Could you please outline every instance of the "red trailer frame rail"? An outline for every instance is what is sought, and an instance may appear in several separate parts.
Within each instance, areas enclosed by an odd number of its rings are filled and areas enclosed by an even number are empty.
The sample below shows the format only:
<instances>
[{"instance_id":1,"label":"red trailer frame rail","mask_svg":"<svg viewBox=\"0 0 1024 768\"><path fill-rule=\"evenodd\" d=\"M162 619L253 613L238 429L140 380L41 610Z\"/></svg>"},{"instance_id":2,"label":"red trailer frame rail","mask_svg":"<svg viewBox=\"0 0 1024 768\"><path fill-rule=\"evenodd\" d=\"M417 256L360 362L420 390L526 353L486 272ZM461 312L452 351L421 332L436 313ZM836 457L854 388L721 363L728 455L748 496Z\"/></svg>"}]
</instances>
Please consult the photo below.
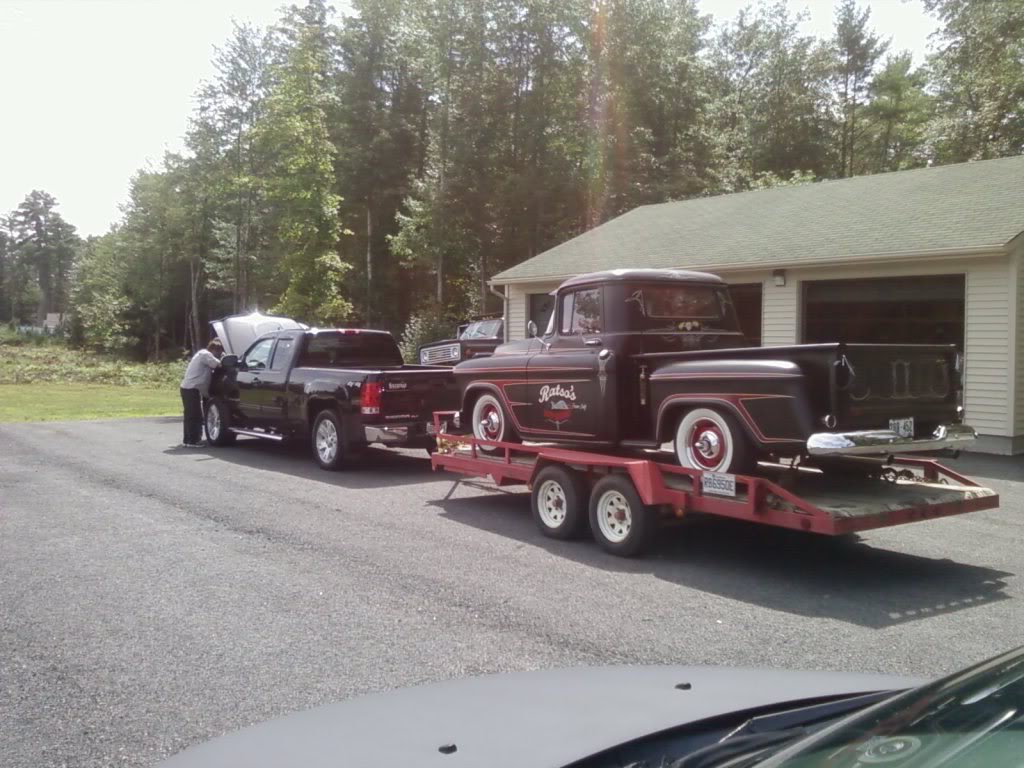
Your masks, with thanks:
<instances>
[{"instance_id":1,"label":"red trailer frame rail","mask_svg":"<svg viewBox=\"0 0 1024 768\"><path fill-rule=\"evenodd\" d=\"M856 469L864 462L838 463L827 471L763 464L758 475L727 475L703 472L659 461L647 456L609 454L550 446L486 441L445 432L455 413L440 412L433 415L440 449L432 456L432 467L472 477L490 478L497 486L522 485L532 488L539 472L550 465L566 468L591 487L605 475L626 475L643 506L663 516L680 518L694 512L833 536L999 507L999 495L931 459L899 457L888 463L881 477L870 475ZM539 521L543 533L556 536Z\"/></svg>"}]
</instances>

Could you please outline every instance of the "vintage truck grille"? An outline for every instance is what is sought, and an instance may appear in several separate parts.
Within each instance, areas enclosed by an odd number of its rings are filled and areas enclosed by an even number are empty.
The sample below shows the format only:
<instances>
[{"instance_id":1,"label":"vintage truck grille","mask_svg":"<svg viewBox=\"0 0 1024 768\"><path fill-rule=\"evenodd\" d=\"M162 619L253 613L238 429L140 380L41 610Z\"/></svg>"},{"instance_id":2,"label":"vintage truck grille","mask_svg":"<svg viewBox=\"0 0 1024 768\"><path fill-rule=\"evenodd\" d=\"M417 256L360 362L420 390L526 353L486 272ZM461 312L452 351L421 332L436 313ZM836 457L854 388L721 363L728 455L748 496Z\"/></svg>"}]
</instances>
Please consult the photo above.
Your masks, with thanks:
<instances>
[{"instance_id":1,"label":"vintage truck grille","mask_svg":"<svg viewBox=\"0 0 1024 768\"><path fill-rule=\"evenodd\" d=\"M459 344L451 344L421 350L421 364L431 365L459 361L461 354L461 348Z\"/></svg>"},{"instance_id":2,"label":"vintage truck grille","mask_svg":"<svg viewBox=\"0 0 1024 768\"><path fill-rule=\"evenodd\" d=\"M851 360L855 373L846 388L852 401L857 402L887 400L944 400L949 396L952 386L949 363L941 357L912 357L908 356L882 360L873 359L861 360Z\"/></svg>"}]
</instances>

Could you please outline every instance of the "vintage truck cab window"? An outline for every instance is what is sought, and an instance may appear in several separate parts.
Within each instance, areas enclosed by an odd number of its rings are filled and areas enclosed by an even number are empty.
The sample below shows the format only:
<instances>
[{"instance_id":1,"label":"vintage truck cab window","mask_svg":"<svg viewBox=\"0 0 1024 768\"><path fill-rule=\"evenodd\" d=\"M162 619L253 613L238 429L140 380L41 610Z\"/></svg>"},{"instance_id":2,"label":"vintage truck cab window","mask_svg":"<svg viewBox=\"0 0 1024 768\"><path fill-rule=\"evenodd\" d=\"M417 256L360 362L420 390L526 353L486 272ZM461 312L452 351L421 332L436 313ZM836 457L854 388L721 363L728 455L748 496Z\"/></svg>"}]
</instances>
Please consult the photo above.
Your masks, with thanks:
<instances>
[{"instance_id":1,"label":"vintage truck cab window","mask_svg":"<svg viewBox=\"0 0 1024 768\"><path fill-rule=\"evenodd\" d=\"M739 328L734 306L726 289L717 286L696 284L679 286L669 285L639 286L627 292L627 304L630 308L630 328L643 332L735 332Z\"/></svg>"},{"instance_id":2,"label":"vintage truck cab window","mask_svg":"<svg viewBox=\"0 0 1024 768\"><path fill-rule=\"evenodd\" d=\"M564 294L561 303L561 334L567 336L571 335L600 333L602 329L601 288L593 288Z\"/></svg>"},{"instance_id":3,"label":"vintage truck cab window","mask_svg":"<svg viewBox=\"0 0 1024 768\"><path fill-rule=\"evenodd\" d=\"M266 369L271 350L275 340L271 338L259 341L251 347L245 356L244 361L245 367L249 369Z\"/></svg>"}]
</instances>

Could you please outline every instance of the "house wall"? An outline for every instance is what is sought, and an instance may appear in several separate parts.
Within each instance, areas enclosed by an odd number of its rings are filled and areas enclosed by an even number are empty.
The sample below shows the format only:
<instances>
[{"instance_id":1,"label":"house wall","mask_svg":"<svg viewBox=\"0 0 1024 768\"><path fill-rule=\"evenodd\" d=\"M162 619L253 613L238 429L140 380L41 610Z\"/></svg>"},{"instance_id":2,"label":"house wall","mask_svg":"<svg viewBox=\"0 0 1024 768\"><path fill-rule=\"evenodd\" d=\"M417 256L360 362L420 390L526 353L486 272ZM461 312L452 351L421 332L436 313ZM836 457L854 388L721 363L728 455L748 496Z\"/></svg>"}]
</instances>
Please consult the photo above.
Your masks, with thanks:
<instances>
[{"instance_id":1,"label":"house wall","mask_svg":"<svg viewBox=\"0 0 1024 768\"><path fill-rule=\"evenodd\" d=\"M799 343L802 325L802 282L814 280L952 274L965 274L965 421L976 428L982 436L977 449L995 453L1024 452L1024 332L1017 332L1024 328L1024 240L1022 236L1010 257L974 258L951 258L901 263L845 265L786 270L786 286L777 286L771 270L718 273L730 283L760 282L762 286L762 342L765 347ZM506 309L510 339L524 338L527 314L527 293L554 290L555 284L535 283L509 286L509 301Z\"/></svg>"},{"instance_id":2,"label":"house wall","mask_svg":"<svg viewBox=\"0 0 1024 768\"><path fill-rule=\"evenodd\" d=\"M1015 241L1011 257L1011 284L1015 286L1015 307L1010 316L1016 319L1016 324L1011 326L1011 336L1015 357L1013 368L1015 375L1015 391L1013 415L1014 437L1013 453L1024 452L1024 236L1019 236Z\"/></svg>"},{"instance_id":3,"label":"house wall","mask_svg":"<svg viewBox=\"0 0 1024 768\"><path fill-rule=\"evenodd\" d=\"M1015 448L1024 449L1024 440L1015 436L1024 434L1024 415L1016 405L1024 406L1024 342L1016 332L1024 320L1024 308L1019 306L1018 297L1024 290L1024 277L1017 268L1021 258L1019 252L1015 258L952 258L897 264L824 267L786 270L786 286L776 286L770 271L763 272L763 345L770 346L799 343L802 326L802 283L806 281L950 274L965 274L965 420L987 438L979 444L985 451L1010 454Z\"/></svg>"}]
</instances>

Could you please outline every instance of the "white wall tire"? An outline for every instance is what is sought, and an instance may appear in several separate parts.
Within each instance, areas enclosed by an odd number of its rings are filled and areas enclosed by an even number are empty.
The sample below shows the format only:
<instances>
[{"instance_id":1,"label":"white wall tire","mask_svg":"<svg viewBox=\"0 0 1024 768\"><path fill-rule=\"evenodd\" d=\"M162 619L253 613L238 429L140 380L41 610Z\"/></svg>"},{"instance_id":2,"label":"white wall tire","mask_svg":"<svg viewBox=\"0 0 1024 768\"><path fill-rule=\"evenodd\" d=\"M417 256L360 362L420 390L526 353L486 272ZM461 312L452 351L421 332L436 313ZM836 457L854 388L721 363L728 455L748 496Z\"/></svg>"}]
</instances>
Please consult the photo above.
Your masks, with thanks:
<instances>
[{"instance_id":1,"label":"white wall tire","mask_svg":"<svg viewBox=\"0 0 1024 768\"><path fill-rule=\"evenodd\" d=\"M735 473L748 471L752 462L750 448L746 435L731 416L709 408L696 408L685 413L679 422L675 434L674 447L678 462L683 467L702 471Z\"/></svg>"},{"instance_id":2,"label":"white wall tire","mask_svg":"<svg viewBox=\"0 0 1024 768\"><path fill-rule=\"evenodd\" d=\"M472 409L471 423L474 437L478 439L498 442L515 440L514 433L504 408L496 396L490 393L484 393L477 398ZM490 446L480 446L481 450L488 452L494 452L501 449Z\"/></svg>"}]
</instances>

